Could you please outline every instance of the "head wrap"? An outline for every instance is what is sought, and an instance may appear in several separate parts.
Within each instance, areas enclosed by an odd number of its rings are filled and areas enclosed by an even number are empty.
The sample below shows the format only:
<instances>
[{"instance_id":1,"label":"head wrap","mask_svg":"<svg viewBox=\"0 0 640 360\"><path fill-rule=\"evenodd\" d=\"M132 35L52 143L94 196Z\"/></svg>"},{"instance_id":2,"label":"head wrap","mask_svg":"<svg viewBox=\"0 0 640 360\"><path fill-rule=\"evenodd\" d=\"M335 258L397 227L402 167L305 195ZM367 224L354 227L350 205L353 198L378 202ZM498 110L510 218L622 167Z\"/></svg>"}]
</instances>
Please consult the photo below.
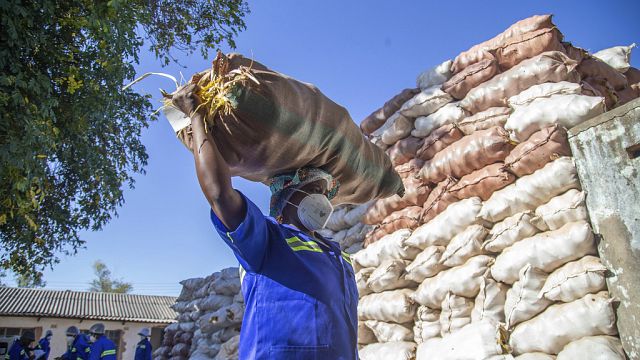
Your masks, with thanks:
<instances>
[{"instance_id":1,"label":"head wrap","mask_svg":"<svg viewBox=\"0 0 640 360\"><path fill-rule=\"evenodd\" d=\"M270 207L270 216L275 217L279 217L282 211L290 197L296 190L305 185L320 180L325 180L327 185L327 192L326 196L330 201L337 194L339 187L339 182L328 173L318 168L302 168L295 171L275 176L270 181L269 186L272 193Z\"/></svg>"}]
</instances>

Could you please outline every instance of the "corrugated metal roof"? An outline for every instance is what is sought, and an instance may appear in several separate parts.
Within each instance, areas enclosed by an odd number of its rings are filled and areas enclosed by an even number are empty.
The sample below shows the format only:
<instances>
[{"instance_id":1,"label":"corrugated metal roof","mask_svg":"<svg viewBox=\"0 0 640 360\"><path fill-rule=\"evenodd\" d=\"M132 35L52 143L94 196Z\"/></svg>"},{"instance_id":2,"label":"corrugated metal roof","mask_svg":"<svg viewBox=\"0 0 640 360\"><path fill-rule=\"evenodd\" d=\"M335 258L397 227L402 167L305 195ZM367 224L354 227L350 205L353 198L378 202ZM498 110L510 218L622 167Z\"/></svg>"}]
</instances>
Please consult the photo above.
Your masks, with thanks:
<instances>
[{"instance_id":1,"label":"corrugated metal roof","mask_svg":"<svg viewBox=\"0 0 640 360\"><path fill-rule=\"evenodd\" d=\"M55 290L0 287L0 316L27 316L121 321L159 323L173 323L178 314L169 307L175 303L177 297L140 295L93 292L65 291Z\"/></svg>"}]
</instances>

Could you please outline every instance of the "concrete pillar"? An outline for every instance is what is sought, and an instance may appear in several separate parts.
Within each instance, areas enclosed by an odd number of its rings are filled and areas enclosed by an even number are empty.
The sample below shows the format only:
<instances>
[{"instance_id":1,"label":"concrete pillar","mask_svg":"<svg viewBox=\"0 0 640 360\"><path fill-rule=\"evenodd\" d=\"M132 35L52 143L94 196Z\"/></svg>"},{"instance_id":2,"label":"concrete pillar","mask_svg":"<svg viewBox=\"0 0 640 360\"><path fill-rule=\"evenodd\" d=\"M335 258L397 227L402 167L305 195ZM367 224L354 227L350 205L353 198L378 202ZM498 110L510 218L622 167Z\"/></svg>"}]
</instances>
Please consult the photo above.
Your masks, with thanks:
<instances>
[{"instance_id":1,"label":"concrete pillar","mask_svg":"<svg viewBox=\"0 0 640 360\"><path fill-rule=\"evenodd\" d=\"M640 98L601 115L569 130L569 139L583 188L587 194L587 205L594 231L599 237L598 250L604 264L611 272L607 279L610 295L621 302L616 310L618 319L617 323L624 348L630 359L640 359Z\"/></svg>"}]
</instances>

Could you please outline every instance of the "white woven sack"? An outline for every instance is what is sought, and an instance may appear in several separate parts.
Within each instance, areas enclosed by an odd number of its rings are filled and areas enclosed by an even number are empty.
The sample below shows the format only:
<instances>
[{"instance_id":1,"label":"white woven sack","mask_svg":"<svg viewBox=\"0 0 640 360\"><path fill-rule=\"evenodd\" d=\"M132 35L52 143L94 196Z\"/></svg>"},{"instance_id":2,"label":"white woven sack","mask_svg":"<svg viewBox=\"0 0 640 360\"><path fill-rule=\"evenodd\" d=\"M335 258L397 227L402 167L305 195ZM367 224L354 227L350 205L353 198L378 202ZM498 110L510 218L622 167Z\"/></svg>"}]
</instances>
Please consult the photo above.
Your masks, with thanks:
<instances>
[{"instance_id":1,"label":"white woven sack","mask_svg":"<svg viewBox=\"0 0 640 360\"><path fill-rule=\"evenodd\" d=\"M445 250L445 246L429 246L419 254L416 256L415 260L408 265L405 269L406 274L404 278L420 283L425 279L434 276L439 272L447 268L447 267L440 263L440 258Z\"/></svg>"},{"instance_id":2,"label":"white woven sack","mask_svg":"<svg viewBox=\"0 0 640 360\"><path fill-rule=\"evenodd\" d=\"M360 360L387 360L391 359L404 360L411 360L415 359L416 348L416 344L412 342L390 342L386 343L377 343L368 345L360 349L358 353Z\"/></svg>"},{"instance_id":3,"label":"white woven sack","mask_svg":"<svg viewBox=\"0 0 640 360\"><path fill-rule=\"evenodd\" d=\"M429 308L425 306L419 306L417 312L414 327L414 339L417 344L420 344L429 339L440 336L440 310Z\"/></svg>"},{"instance_id":4,"label":"white woven sack","mask_svg":"<svg viewBox=\"0 0 640 360\"><path fill-rule=\"evenodd\" d=\"M428 321L416 320L413 328L414 334L414 340L416 344L421 344L430 339L435 338L440 336L441 327L439 320L433 321Z\"/></svg>"},{"instance_id":5,"label":"white woven sack","mask_svg":"<svg viewBox=\"0 0 640 360\"><path fill-rule=\"evenodd\" d=\"M619 338L611 336L588 336L567 344L561 352L557 355L557 360L573 360L578 359L601 360L625 360L626 356L620 340Z\"/></svg>"},{"instance_id":6,"label":"white woven sack","mask_svg":"<svg viewBox=\"0 0 640 360\"><path fill-rule=\"evenodd\" d=\"M359 300L358 309L358 316L360 320L375 320L399 323L404 323L412 321L416 312L417 306L411 298L414 291L409 289L387 291L380 293L374 293L363 297Z\"/></svg>"},{"instance_id":7,"label":"white woven sack","mask_svg":"<svg viewBox=\"0 0 640 360\"><path fill-rule=\"evenodd\" d=\"M458 331L444 338L434 338L429 340L418 346L416 357L417 360L484 360L492 356L498 355L503 352L501 344L502 340L498 326L490 322L482 322L468 324Z\"/></svg>"},{"instance_id":8,"label":"white woven sack","mask_svg":"<svg viewBox=\"0 0 640 360\"><path fill-rule=\"evenodd\" d=\"M514 358L512 355L508 354L503 354L499 355L495 355L488 358L485 360L514 360Z\"/></svg>"},{"instance_id":9,"label":"white woven sack","mask_svg":"<svg viewBox=\"0 0 640 360\"><path fill-rule=\"evenodd\" d=\"M463 231L452 238L441 257L440 262L447 267L452 267L462 265L471 257L482 254L482 245L484 240L488 234L488 230L483 226L478 224L474 224L469 226Z\"/></svg>"},{"instance_id":10,"label":"white woven sack","mask_svg":"<svg viewBox=\"0 0 640 360\"><path fill-rule=\"evenodd\" d=\"M504 250L496 259L491 269L491 273L494 279L510 284L514 283L518 278L518 272L527 264L549 273L570 261L578 259L586 255L596 255L594 236L588 223L584 222L573 222L557 230L541 233L515 243L514 245Z\"/></svg>"},{"instance_id":11,"label":"white woven sack","mask_svg":"<svg viewBox=\"0 0 640 360\"><path fill-rule=\"evenodd\" d=\"M571 157L561 157L547 164L542 168L529 175L521 177L514 183L494 192L488 200L484 202L478 216L490 222L498 222L514 214L528 210L532 210L545 203L555 196L563 193L570 189L580 189L580 184L574 162Z\"/></svg>"},{"instance_id":12,"label":"white woven sack","mask_svg":"<svg viewBox=\"0 0 640 360\"><path fill-rule=\"evenodd\" d=\"M439 214L430 221L414 230L410 237L405 240L405 245L417 247L424 249L430 246L438 245L443 246L447 246L451 238L465 229L470 225L478 222L477 217L482 207L482 200L478 197L471 197L449 205L443 212Z\"/></svg>"},{"instance_id":13,"label":"white woven sack","mask_svg":"<svg viewBox=\"0 0 640 360\"><path fill-rule=\"evenodd\" d=\"M344 251L349 254L352 255L360 251L364 248L363 246L363 242L356 242L356 243L345 249ZM354 269L358 268L357 267L356 263L355 265L354 263Z\"/></svg>"},{"instance_id":14,"label":"white woven sack","mask_svg":"<svg viewBox=\"0 0 640 360\"><path fill-rule=\"evenodd\" d=\"M548 274L527 264L519 272L519 278L507 292L504 310L507 328L511 328L517 324L530 319L546 309L552 302L547 299L538 297L539 292L545 284Z\"/></svg>"},{"instance_id":15,"label":"white woven sack","mask_svg":"<svg viewBox=\"0 0 640 360\"><path fill-rule=\"evenodd\" d=\"M327 221L326 228L332 231L336 232L345 229L349 227L344 219L344 215L348 212L349 208L347 205L342 207L337 207L331 215Z\"/></svg>"},{"instance_id":16,"label":"white woven sack","mask_svg":"<svg viewBox=\"0 0 640 360\"><path fill-rule=\"evenodd\" d=\"M533 58L525 60L516 66L471 89L460 103L461 107L472 113L477 113L491 107L505 106L507 99L534 85L550 82L568 81L579 82L580 76L576 70L577 62L570 59L565 54L555 51L543 53Z\"/></svg>"},{"instance_id":17,"label":"white woven sack","mask_svg":"<svg viewBox=\"0 0 640 360\"><path fill-rule=\"evenodd\" d=\"M471 316L472 322L489 321L496 323L504 323L505 319L504 314L504 307L507 290L507 286L494 280L487 276L482 279L477 297L475 298L474 307Z\"/></svg>"},{"instance_id":18,"label":"white woven sack","mask_svg":"<svg viewBox=\"0 0 640 360\"><path fill-rule=\"evenodd\" d=\"M376 268L374 267L365 268L361 269L355 274L355 278L358 291L360 297L370 294L372 291L368 286L368 280L369 278Z\"/></svg>"},{"instance_id":19,"label":"white woven sack","mask_svg":"<svg viewBox=\"0 0 640 360\"><path fill-rule=\"evenodd\" d=\"M406 267L409 262L405 260L399 260L386 260L377 268L371 273L367 282L367 287L373 291L378 293L387 290L392 290L401 288L414 287L414 288L418 285L413 282L404 278L404 272Z\"/></svg>"},{"instance_id":20,"label":"white woven sack","mask_svg":"<svg viewBox=\"0 0 640 360\"><path fill-rule=\"evenodd\" d=\"M374 201L369 201L369 202L355 206L344 214L344 221L351 227L352 227L360 223L360 222Z\"/></svg>"},{"instance_id":21,"label":"white woven sack","mask_svg":"<svg viewBox=\"0 0 640 360\"><path fill-rule=\"evenodd\" d=\"M421 250L418 248L405 244L405 240L411 235L411 230L407 229L402 229L390 234L386 235L379 240L368 246L361 251L357 253L353 257L358 264L363 267L378 267L382 261L387 260L399 259L406 260L413 260Z\"/></svg>"},{"instance_id":22,"label":"white woven sack","mask_svg":"<svg viewBox=\"0 0 640 360\"><path fill-rule=\"evenodd\" d=\"M542 313L532 319L522 323L515 327L510 336L510 344L515 355L531 352L542 352L550 354L557 354L569 343L586 336L605 335L617 335L615 320L615 314L611 304L612 300L606 291L596 294L591 294L572 302L553 305Z\"/></svg>"},{"instance_id":23,"label":"white woven sack","mask_svg":"<svg viewBox=\"0 0 640 360\"><path fill-rule=\"evenodd\" d=\"M478 294L482 280L482 276L486 274L489 267L495 261L492 257L484 255L479 255L470 259L463 265L446 270L439 273L434 277L425 279L413 295L413 299L418 303L438 310L449 291L456 295L473 298Z\"/></svg>"},{"instance_id":24,"label":"white woven sack","mask_svg":"<svg viewBox=\"0 0 640 360\"><path fill-rule=\"evenodd\" d=\"M576 189L572 189L561 195L554 197L547 203L538 207L535 211L536 216L530 222L543 231L550 230L554 230L559 228L570 222L581 221L588 221L588 216L585 201L586 197L585 193Z\"/></svg>"},{"instance_id":25,"label":"white woven sack","mask_svg":"<svg viewBox=\"0 0 640 360\"><path fill-rule=\"evenodd\" d=\"M531 220L533 217L531 211L525 211L506 218L501 222L494 225L490 231L489 236L483 244L483 249L490 252L497 253L512 245L516 242L523 239L534 235L539 232L538 228L531 224Z\"/></svg>"},{"instance_id":26,"label":"white woven sack","mask_svg":"<svg viewBox=\"0 0 640 360\"><path fill-rule=\"evenodd\" d=\"M471 322L471 313L474 306L473 300L463 297L448 293L441 305L442 310L440 315L441 335L443 337L458 330Z\"/></svg>"},{"instance_id":27,"label":"white woven sack","mask_svg":"<svg viewBox=\"0 0 640 360\"><path fill-rule=\"evenodd\" d=\"M221 307L230 305L233 301L233 296L229 296L213 294L199 300L198 299L197 305L199 310L204 311L215 311L221 308Z\"/></svg>"},{"instance_id":28,"label":"white woven sack","mask_svg":"<svg viewBox=\"0 0 640 360\"><path fill-rule=\"evenodd\" d=\"M399 118L404 117L400 112L395 112L390 116L386 119L382 126L380 127L370 134L370 137L375 138L379 138L381 141L383 135L385 131L392 128L394 124Z\"/></svg>"},{"instance_id":29,"label":"white woven sack","mask_svg":"<svg viewBox=\"0 0 640 360\"><path fill-rule=\"evenodd\" d=\"M538 296L554 301L570 302L580 298L589 293L596 293L606 289L605 273L607 269L601 262L599 258L594 256L586 256L579 260L568 263L551 273L540 291Z\"/></svg>"},{"instance_id":30,"label":"white woven sack","mask_svg":"<svg viewBox=\"0 0 640 360\"><path fill-rule=\"evenodd\" d=\"M417 94L411 99L404 103L399 111L400 114L406 117L413 118L417 118L421 116L425 116L433 113L441 108L448 103L453 101L453 98L448 94L441 90L439 85L438 85L421 90L421 92Z\"/></svg>"},{"instance_id":31,"label":"white woven sack","mask_svg":"<svg viewBox=\"0 0 640 360\"><path fill-rule=\"evenodd\" d=\"M385 151L389 148L389 145L385 144L382 140L382 136L380 135L375 135L371 134L369 138L370 141L379 148Z\"/></svg>"},{"instance_id":32,"label":"white woven sack","mask_svg":"<svg viewBox=\"0 0 640 360\"><path fill-rule=\"evenodd\" d=\"M582 94L582 86L578 83L563 81L559 82L549 82L532 86L518 94L511 97L507 100L508 105L513 108L515 108L529 105L533 101L540 98L548 98L555 95L561 95Z\"/></svg>"},{"instance_id":33,"label":"white woven sack","mask_svg":"<svg viewBox=\"0 0 640 360\"><path fill-rule=\"evenodd\" d=\"M620 72L623 73L627 71L631 65L630 64L630 58L632 49L637 46L634 42L628 46L617 46L601 50L591 55L603 61Z\"/></svg>"},{"instance_id":34,"label":"white woven sack","mask_svg":"<svg viewBox=\"0 0 640 360\"><path fill-rule=\"evenodd\" d=\"M505 129L509 132L512 139L520 142L525 141L535 132L552 125L557 124L567 128L571 128L606 111L604 98L591 96L572 94L574 95L554 95L547 98L540 98L533 101L528 105L515 108L514 112L510 115L505 125Z\"/></svg>"},{"instance_id":35,"label":"white woven sack","mask_svg":"<svg viewBox=\"0 0 640 360\"><path fill-rule=\"evenodd\" d=\"M373 227L370 225L366 225L362 223L357 223L357 224L348 229L343 230L335 234L338 234L344 232L344 238L340 239L333 238L332 240L338 242L341 248L345 249L359 242L363 241L366 235Z\"/></svg>"},{"instance_id":36,"label":"white woven sack","mask_svg":"<svg viewBox=\"0 0 640 360\"><path fill-rule=\"evenodd\" d=\"M535 352L531 353L528 353L520 355L515 357L515 360L552 360L556 359L556 356L543 353L539 352Z\"/></svg>"},{"instance_id":37,"label":"white woven sack","mask_svg":"<svg viewBox=\"0 0 640 360\"><path fill-rule=\"evenodd\" d=\"M434 130L444 125L456 123L468 116L468 113L460 107L458 102L453 102L447 104L432 114L425 116L418 117L413 124L415 129L410 134L415 137L426 137Z\"/></svg>"},{"instance_id":38,"label":"white woven sack","mask_svg":"<svg viewBox=\"0 0 640 360\"><path fill-rule=\"evenodd\" d=\"M391 323L374 320L369 320L365 321L366 327L369 327L374 334L377 339L380 343L388 342L407 341L413 341L414 335L412 329L400 324Z\"/></svg>"},{"instance_id":39,"label":"white woven sack","mask_svg":"<svg viewBox=\"0 0 640 360\"><path fill-rule=\"evenodd\" d=\"M378 341L375 335L371 329L365 324L365 321L358 321L358 336L357 343L359 344L366 345L370 344L377 343Z\"/></svg>"},{"instance_id":40,"label":"white woven sack","mask_svg":"<svg viewBox=\"0 0 640 360\"><path fill-rule=\"evenodd\" d=\"M439 322L440 314L440 310L436 309L433 309L426 306L420 306L418 307L416 315L416 319L423 321L432 322Z\"/></svg>"},{"instance_id":41,"label":"white woven sack","mask_svg":"<svg viewBox=\"0 0 640 360\"><path fill-rule=\"evenodd\" d=\"M220 350L214 359L215 360L227 360L238 359L238 355L240 336L236 335L221 346Z\"/></svg>"},{"instance_id":42,"label":"white woven sack","mask_svg":"<svg viewBox=\"0 0 640 360\"><path fill-rule=\"evenodd\" d=\"M418 77L416 83L417 87L423 90L433 86L440 86L452 77L451 70L452 60L447 60L440 64L421 73Z\"/></svg>"},{"instance_id":43,"label":"white woven sack","mask_svg":"<svg viewBox=\"0 0 640 360\"><path fill-rule=\"evenodd\" d=\"M395 144L396 142L409 136L414 128L414 118L402 116L396 118L394 123L382 133L381 138L384 143L389 146Z\"/></svg>"}]
</instances>

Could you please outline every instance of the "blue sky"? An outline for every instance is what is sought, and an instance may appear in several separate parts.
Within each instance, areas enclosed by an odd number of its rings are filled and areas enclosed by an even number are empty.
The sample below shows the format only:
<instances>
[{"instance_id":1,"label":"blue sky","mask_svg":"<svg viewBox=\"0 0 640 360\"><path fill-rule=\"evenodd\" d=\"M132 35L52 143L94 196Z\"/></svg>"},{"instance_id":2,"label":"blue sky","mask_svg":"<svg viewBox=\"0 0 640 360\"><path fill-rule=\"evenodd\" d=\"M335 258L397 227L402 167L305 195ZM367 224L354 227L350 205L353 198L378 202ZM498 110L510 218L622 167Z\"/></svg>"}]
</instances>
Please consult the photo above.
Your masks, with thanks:
<instances>
[{"instance_id":1,"label":"blue sky","mask_svg":"<svg viewBox=\"0 0 640 360\"><path fill-rule=\"evenodd\" d=\"M566 40L591 51L613 46L640 42L639 1L457 1L452 3L441 1L290 1L250 1L251 14L246 18L247 30L238 37L236 51L255 58L273 69L318 86L325 94L349 109L354 121L358 122L401 89L415 86L415 78L419 73L500 32L517 20L536 14L552 13L556 24L564 34ZM204 276L225 267L238 265L231 252L214 232L208 217L208 206L197 183L191 156L176 139L166 119L162 117L143 132L143 141L150 156L146 175L137 176L136 188L125 192L126 202L114 219L101 232L85 232L86 248L73 257L63 257L62 262L44 275L49 288L85 290L93 276L90 265L99 258L108 265L115 276L133 283L136 294L178 295L180 288L177 282L185 278ZM210 65L210 59L203 59L198 52L188 57L176 53L186 68L173 65L163 69L150 53L145 52L137 69L140 74L149 71L162 71L178 76L181 70L185 77ZM268 209L269 190L262 185L235 178L234 185L252 199L266 213ZM161 78L150 78L136 86L136 91L152 93L159 102L159 87L171 90L171 82ZM631 64L640 68L640 54L634 54Z\"/></svg>"}]
</instances>

